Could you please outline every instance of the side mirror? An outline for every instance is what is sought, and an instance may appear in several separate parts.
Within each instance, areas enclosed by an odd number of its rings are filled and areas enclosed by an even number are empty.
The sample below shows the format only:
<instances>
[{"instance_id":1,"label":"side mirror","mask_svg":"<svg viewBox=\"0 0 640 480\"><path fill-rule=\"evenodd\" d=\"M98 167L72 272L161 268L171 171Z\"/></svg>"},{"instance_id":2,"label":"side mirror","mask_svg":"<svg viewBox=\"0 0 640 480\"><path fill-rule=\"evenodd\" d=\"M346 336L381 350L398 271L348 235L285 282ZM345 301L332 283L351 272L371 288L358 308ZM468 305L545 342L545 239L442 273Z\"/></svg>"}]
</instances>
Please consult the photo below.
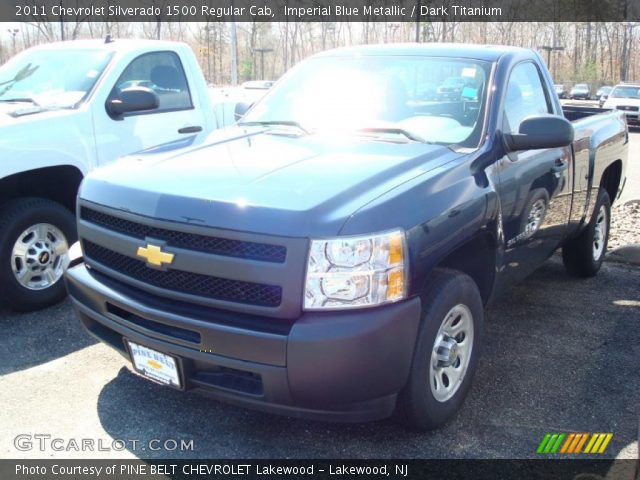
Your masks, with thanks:
<instances>
[{"instance_id":1,"label":"side mirror","mask_svg":"<svg viewBox=\"0 0 640 480\"><path fill-rule=\"evenodd\" d=\"M237 121L239 121L246 113L251 107L254 104L250 104L245 102L238 102L235 107L234 114L236 122Z\"/></svg>"},{"instance_id":2,"label":"side mirror","mask_svg":"<svg viewBox=\"0 0 640 480\"><path fill-rule=\"evenodd\" d=\"M130 87L122 90L115 96L109 98L107 102L107 110L111 115L118 116L128 113L135 112L140 112L154 110L159 107L159 96L149 88L141 87Z\"/></svg>"},{"instance_id":3,"label":"side mirror","mask_svg":"<svg viewBox=\"0 0 640 480\"><path fill-rule=\"evenodd\" d=\"M574 129L572 124L565 118L552 115L542 115L525 118L521 123L517 134L505 134L506 143L510 151L530 150L562 147L570 145L573 141L574 137Z\"/></svg>"}]
</instances>

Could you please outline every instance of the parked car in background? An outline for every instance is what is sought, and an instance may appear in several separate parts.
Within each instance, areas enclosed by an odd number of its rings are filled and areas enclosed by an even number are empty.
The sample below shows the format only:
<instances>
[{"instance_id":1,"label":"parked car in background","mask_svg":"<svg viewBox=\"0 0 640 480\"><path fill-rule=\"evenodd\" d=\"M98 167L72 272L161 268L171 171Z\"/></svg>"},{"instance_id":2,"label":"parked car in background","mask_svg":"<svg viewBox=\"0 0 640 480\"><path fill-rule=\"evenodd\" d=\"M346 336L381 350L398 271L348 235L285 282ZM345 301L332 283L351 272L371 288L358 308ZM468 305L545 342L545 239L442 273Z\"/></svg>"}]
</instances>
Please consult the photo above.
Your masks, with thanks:
<instances>
[{"instance_id":1,"label":"parked car in background","mask_svg":"<svg viewBox=\"0 0 640 480\"><path fill-rule=\"evenodd\" d=\"M608 95L613 88L612 86L601 86L596 92L594 96L594 99L599 100L604 96L604 97L608 96Z\"/></svg>"},{"instance_id":2,"label":"parked car in background","mask_svg":"<svg viewBox=\"0 0 640 480\"><path fill-rule=\"evenodd\" d=\"M560 247L567 270L578 277L595 276L606 254L611 205L624 185L628 143L623 113L589 108L561 108L543 58L533 50L500 46L418 44L353 47L324 52L299 63L234 126L201 136L189 147L142 152L91 173L83 182L78 198L78 227L83 256L64 275L71 297L86 331L131 360L136 373L181 390L200 389L223 401L280 414L326 420L367 421L388 417L396 408L411 429L426 430L441 426L461 408L480 360L485 303L536 269ZM423 82L453 75L474 80L454 98L425 102L416 97ZM495 404L482 414L500 417ZM550 319L546 328L556 328L560 319ZM549 353L538 343L537 356Z\"/></svg>"},{"instance_id":3,"label":"parked car in background","mask_svg":"<svg viewBox=\"0 0 640 480\"><path fill-rule=\"evenodd\" d=\"M608 97L610 93L614 87L612 86L602 86L596 93L596 99L598 100L600 108L603 108L604 103Z\"/></svg>"},{"instance_id":4,"label":"parked car in background","mask_svg":"<svg viewBox=\"0 0 640 480\"><path fill-rule=\"evenodd\" d=\"M248 90L269 90L276 82L272 80L253 80L242 83L241 88Z\"/></svg>"},{"instance_id":5,"label":"parked car in background","mask_svg":"<svg viewBox=\"0 0 640 480\"><path fill-rule=\"evenodd\" d=\"M626 83L617 85L613 88L604 104L604 108L621 110L625 113L628 125L640 126L640 83Z\"/></svg>"},{"instance_id":6,"label":"parked car in background","mask_svg":"<svg viewBox=\"0 0 640 480\"><path fill-rule=\"evenodd\" d=\"M565 99L566 97L566 90L564 85L562 84L554 84L554 88L557 96L561 99Z\"/></svg>"},{"instance_id":7,"label":"parked car in background","mask_svg":"<svg viewBox=\"0 0 640 480\"><path fill-rule=\"evenodd\" d=\"M249 106L254 104L264 96L275 83L275 81L267 80L255 80L244 82L241 86L217 87L210 87L209 90L212 101L214 105L215 114L220 126L225 127L234 124L237 120L235 113L235 108L240 104Z\"/></svg>"},{"instance_id":8,"label":"parked car in background","mask_svg":"<svg viewBox=\"0 0 640 480\"><path fill-rule=\"evenodd\" d=\"M582 84L576 84L571 90L569 96L572 99L582 99L587 100L590 96L590 88L588 84L580 83Z\"/></svg>"},{"instance_id":9,"label":"parked car in background","mask_svg":"<svg viewBox=\"0 0 640 480\"><path fill-rule=\"evenodd\" d=\"M269 80L254 80L245 82L240 86L241 92L245 102L252 104L256 102L262 98L271 88L275 83L275 81Z\"/></svg>"},{"instance_id":10,"label":"parked car in background","mask_svg":"<svg viewBox=\"0 0 640 480\"><path fill-rule=\"evenodd\" d=\"M213 104L214 113L219 126L222 128L234 124L236 121L234 114L235 108L238 103L243 101L243 97L238 87L209 87L209 92L211 100Z\"/></svg>"},{"instance_id":11,"label":"parked car in background","mask_svg":"<svg viewBox=\"0 0 640 480\"><path fill-rule=\"evenodd\" d=\"M77 239L74 215L77 190L84 175L97 166L107 164L120 156L168 142L189 145L195 133L210 131L217 127L204 78L191 48L182 43L136 40L108 40L104 41L76 41L48 44L29 49L11 59L0 68L0 301L17 310L32 310L49 305L63 298L65 291L61 278L67 259L67 248Z\"/></svg>"}]
</instances>

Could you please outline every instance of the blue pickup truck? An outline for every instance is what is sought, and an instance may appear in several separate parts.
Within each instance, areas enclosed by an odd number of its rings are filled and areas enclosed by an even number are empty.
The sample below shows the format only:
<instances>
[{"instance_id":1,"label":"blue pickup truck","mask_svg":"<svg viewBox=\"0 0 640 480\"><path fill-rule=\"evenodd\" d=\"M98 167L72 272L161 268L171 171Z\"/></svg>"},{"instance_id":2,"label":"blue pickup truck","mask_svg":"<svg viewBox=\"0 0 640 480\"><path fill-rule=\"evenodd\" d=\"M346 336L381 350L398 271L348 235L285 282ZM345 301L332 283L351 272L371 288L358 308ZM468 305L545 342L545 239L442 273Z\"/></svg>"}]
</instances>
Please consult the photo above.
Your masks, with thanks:
<instances>
[{"instance_id":1,"label":"blue pickup truck","mask_svg":"<svg viewBox=\"0 0 640 480\"><path fill-rule=\"evenodd\" d=\"M87 332L121 352L141 376L183 390L197 389L223 401L285 415L340 421L367 421L387 417L397 409L412 429L427 430L440 426L456 413L468 392L481 350L484 305L531 272L560 248L567 270L580 278L597 274L606 252L611 206L624 187L628 134L623 112L561 107L547 69L537 52L519 48L460 45L387 45L340 49L321 53L297 65L231 127L136 154L86 176L76 202L81 255L66 272L66 286ZM429 94L451 78L462 78L461 88L447 97Z\"/></svg>"}]
</instances>

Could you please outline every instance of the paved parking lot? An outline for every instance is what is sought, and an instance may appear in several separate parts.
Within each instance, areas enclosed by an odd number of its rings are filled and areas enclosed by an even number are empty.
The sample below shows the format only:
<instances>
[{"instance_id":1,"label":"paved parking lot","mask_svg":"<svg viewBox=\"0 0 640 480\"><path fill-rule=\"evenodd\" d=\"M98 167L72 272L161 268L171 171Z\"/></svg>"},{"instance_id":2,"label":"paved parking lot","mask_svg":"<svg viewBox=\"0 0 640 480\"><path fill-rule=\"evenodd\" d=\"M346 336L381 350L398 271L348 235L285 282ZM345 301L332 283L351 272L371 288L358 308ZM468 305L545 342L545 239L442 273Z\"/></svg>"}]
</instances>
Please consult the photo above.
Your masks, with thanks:
<instances>
[{"instance_id":1,"label":"paved parking lot","mask_svg":"<svg viewBox=\"0 0 640 480\"><path fill-rule=\"evenodd\" d=\"M578 281L566 275L559 259L555 256L507 297L495 302L487 311L484 353L470 395L456 419L444 428L426 435L407 432L392 419L371 424L349 425L300 421L231 407L192 393L185 394L151 383L131 373L123 357L83 333L68 301L44 311L22 315L0 310L0 457L94 457L307 458L511 458L536 457L535 449L546 432L614 432L606 455L630 458L638 455L640 404L640 268L607 262L598 278ZM67 448L71 439L92 439L109 449L114 438L126 441L126 450L56 451L52 449L19 451L13 441L19 434L46 434L62 439ZM151 439L193 441L193 451L149 450ZM632 169L640 179L640 134L632 135Z\"/></svg>"},{"instance_id":2,"label":"paved parking lot","mask_svg":"<svg viewBox=\"0 0 640 480\"><path fill-rule=\"evenodd\" d=\"M442 430L423 435L407 432L392 419L372 424L351 425L319 423L283 418L227 406L193 393L184 394L149 382L132 374L121 356L101 344L96 344L81 330L68 301L44 312L21 315L0 312L3 333L0 345L0 457L56 456L227 457L377 458L382 457L430 458L455 457L531 457L546 431L614 432L607 454L629 456L637 452L640 387L638 371L640 352L640 268L607 263L598 278L583 281L569 278L556 257L513 291L509 298L498 301L487 310L485 349L473 387L460 415ZM17 451L12 441L16 435L36 433L67 439L76 438L139 440L141 445L152 439L194 440L194 450L178 453L170 451L77 452Z\"/></svg>"}]
</instances>

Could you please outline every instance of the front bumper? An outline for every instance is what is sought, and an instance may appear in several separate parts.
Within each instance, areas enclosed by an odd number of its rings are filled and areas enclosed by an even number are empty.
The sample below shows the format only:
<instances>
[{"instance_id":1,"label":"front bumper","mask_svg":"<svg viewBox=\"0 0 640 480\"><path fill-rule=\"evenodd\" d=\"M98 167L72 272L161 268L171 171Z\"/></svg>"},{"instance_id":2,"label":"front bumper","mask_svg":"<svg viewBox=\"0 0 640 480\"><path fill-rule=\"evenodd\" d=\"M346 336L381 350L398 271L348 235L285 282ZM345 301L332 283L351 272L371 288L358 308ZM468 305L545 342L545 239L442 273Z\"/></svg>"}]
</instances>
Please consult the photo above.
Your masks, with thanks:
<instances>
[{"instance_id":1,"label":"front bumper","mask_svg":"<svg viewBox=\"0 0 640 480\"><path fill-rule=\"evenodd\" d=\"M184 388L201 390L222 401L274 413L313 419L339 421L370 421L387 417L393 412L397 395L408 379L420 318L421 306L419 298L377 308L337 312L306 312L299 318L275 329L244 328L215 321L216 311L210 308L211 315L197 315L182 306L174 308L174 302L146 302L141 293L121 284L115 285L81 263L68 270L65 275L66 285L82 323L91 335L108 344L129 358L124 338L178 358ZM273 318L262 317L251 319L266 323L279 321ZM222 318L240 314L219 311Z\"/></svg>"}]
</instances>

